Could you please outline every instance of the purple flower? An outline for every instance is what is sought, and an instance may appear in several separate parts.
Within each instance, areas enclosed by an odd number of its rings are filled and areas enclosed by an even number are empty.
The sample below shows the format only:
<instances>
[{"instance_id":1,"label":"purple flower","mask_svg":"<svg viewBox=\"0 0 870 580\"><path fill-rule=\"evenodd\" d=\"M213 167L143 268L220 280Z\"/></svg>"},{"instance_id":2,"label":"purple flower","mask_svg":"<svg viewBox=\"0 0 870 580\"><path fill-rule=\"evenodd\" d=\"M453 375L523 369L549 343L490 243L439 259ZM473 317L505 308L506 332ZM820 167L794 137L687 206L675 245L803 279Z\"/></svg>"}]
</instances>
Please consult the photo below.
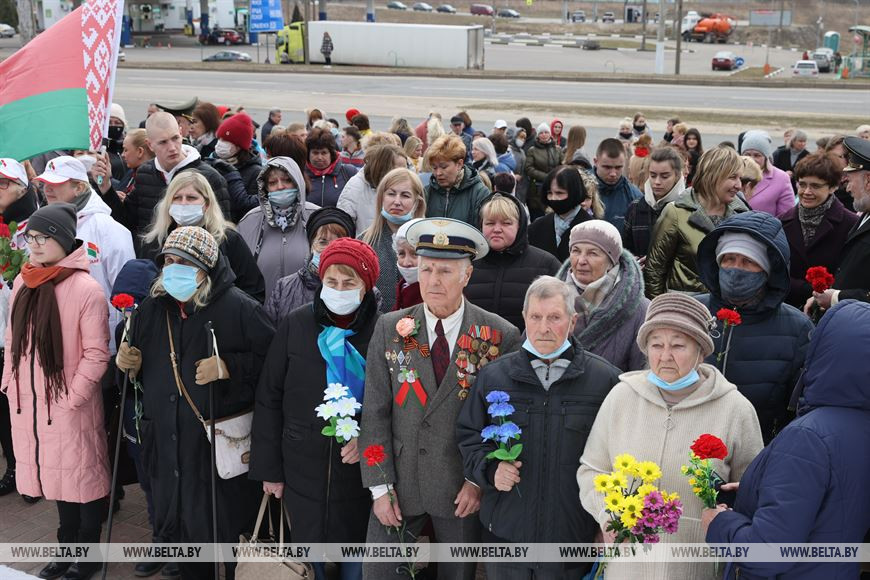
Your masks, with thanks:
<instances>
[{"instance_id":1,"label":"purple flower","mask_svg":"<svg viewBox=\"0 0 870 580\"><path fill-rule=\"evenodd\" d=\"M504 417L512 414L515 412L515 408L509 403L505 402L497 402L490 405L488 409L488 414L492 417Z\"/></svg>"},{"instance_id":2,"label":"purple flower","mask_svg":"<svg viewBox=\"0 0 870 580\"><path fill-rule=\"evenodd\" d=\"M498 437L499 433L500 427L496 425L489 425L482 430L481 434L483 441L494 440Z\"/></svg>"},{"instance_id":3,"label":"purple flower","mask_svg":"<svg viewBox=\"0 0 870 580\"><path fill-rule=\"evenodd\" d=\"M486 395L486 402L491 403L506 403L510 401L510 396L504 391L495 390L490 392Z\"/></svg>"},{"instance_id":4,"label":"purple flower","mask_svg":"<svg viewBox=\"0 0 870 580\"><path fill-rule=\"evenodd\" d=\"M659 507L664 504L662 496L659 491L653 491L647 495L644 499L644 505L650 508Z\"/></svg>"},{"instance_id":5,"label":"purple flower","mask_svg":"<svg viewBox=\"0 0 870 580\"><path fill-rule=\"evenodd\" d=\"M648 544L659 543L660 539L660 538L658 534L648 534L644 536L643 541L644 544Z\"/></svg>"}]
</instances>

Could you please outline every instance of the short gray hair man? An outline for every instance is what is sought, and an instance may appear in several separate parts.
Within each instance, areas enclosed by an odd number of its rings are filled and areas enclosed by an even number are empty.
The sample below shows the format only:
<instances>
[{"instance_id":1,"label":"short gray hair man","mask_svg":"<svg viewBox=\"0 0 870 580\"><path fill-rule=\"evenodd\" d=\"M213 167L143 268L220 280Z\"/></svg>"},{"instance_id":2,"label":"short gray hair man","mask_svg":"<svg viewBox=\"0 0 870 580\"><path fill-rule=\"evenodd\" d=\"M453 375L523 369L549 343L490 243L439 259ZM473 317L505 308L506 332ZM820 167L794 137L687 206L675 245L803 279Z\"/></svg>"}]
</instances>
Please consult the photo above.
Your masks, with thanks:
<instances>
[{"instance_id":1,"label":"short gray hair man","mask_svg":"<svg viewBox=\"0 0 870 580\"><path fill-rule=\"evenodd\" d=\"M522 310L524 315L527 311L531 298L536 298L540 300L545 300L554 297L561 296L565 304L566 313L569 317L574 315L576 311L574 302L575 298L574 291L564 282L552 276L540 276L533 281L526 293Z\"/></svg>"}]
</instances>

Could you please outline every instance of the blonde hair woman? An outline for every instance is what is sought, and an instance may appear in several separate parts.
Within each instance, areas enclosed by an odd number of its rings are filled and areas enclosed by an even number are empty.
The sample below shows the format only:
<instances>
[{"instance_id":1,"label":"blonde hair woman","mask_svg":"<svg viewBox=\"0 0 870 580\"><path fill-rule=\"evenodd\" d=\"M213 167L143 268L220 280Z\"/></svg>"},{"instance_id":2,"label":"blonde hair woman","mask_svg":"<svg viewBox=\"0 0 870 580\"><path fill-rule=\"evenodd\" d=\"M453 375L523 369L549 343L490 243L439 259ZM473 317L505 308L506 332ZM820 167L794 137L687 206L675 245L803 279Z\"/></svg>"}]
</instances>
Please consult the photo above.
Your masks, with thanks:
<instances>
[{"instance_id":1,"label":"blonde hair woman","mask_svg":"<svg viewBox=\"0 0 870 580\"><path fill-rule=\"evenodd\" d=\"M666 206L656 226L644 270L647 296L654 297L671 290L700 293L707 291L700 280L696 260L697 249L702 239L720 223L736 213L748 211L748 207L738 196L742 186L741 181L744 162L734 149L720 146L706 151L698 161L692 188L688 189L673 202Z\"/></svg>"},{"instance_id":2,"label":"blonde hair woman","mask_svg":"<svg viewBox=\"0 0 870 580\"><path fill-rule=\"evenodd\" d=\"M761 169L757 163L751 157L743 155L741 158L743 165L741 176L741 189L744 195L745 200L748 201L752 198L756 186L760 183L763 178L763 174Z\"/></svg>"},{"instance_id":3,"label":"blonde hair woman","mask_svg":"<svg viewBox=\"0 0 870 580\"><path fill-rule=\"evenodd\" d=\"M393 246L393 237L402 225L412 219L426 217L426 202L422 183L414 171L406 168L397 168L387 173L378 185L376 207L380 209L371 225L358 238L370 245L378 256L380 272L376 285L383 298L381 309L382 313L392 311L396 296L396 289L399 278L396 252Z\"/></svg>"},{"instance_id":4,"label":"blonde hair woman","mask_svg":"<svg viewBox=\"0 0 870 580\"><path fill-rule=\"evenodd\" d=\"M190 171L179 174L171 181L163 198L155 208L153 221L149 229L142 237L143 246L140 255L152 259L156 258L170 233L180 226L198 226L208 231L219 245L221 253L226 257L236 277L235 285L261 303L265 300L265 285L263 276L257 265L249 248L232 223L226 220L221 210L216 197L208 181L199 172Z\"/></svg>"},{"instance_id":5,"label":"blonde hair woman","mask_svg":"<svg viewBox=\"0 0 870 580\"><path fill-rule=\"evenodd\" d=\"M406 139L403 148L409 159L418 173L421 171L421 166L423 162L423 143L421 139L412 135Z\"/></svg>"}]
</instances>

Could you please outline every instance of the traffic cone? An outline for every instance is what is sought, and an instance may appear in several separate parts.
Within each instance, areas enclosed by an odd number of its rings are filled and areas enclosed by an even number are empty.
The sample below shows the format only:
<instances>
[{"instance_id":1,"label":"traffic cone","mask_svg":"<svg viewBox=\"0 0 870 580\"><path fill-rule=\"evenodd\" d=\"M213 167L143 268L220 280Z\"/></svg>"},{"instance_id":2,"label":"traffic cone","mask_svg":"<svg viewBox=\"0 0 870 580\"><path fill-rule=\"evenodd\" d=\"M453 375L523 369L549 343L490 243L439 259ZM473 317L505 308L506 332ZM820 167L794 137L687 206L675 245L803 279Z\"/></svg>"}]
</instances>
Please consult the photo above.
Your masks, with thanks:
<instances>
[{"instance_id":1,"label":"traffic cone","mask_svg":"<svg viewBox=\"0 0 870 580\"><path fill-rule=\"evenodd\" d=\"M843 79L848 79L849 77L849 69L848 65L844 65L841 75L842 80Z\"/></svg>"},{"instance_id":2,"label":"traffic cone","mask_svg":"<svg viewBox=\"0 0 870 580\"><path fill-rule=\"evenodd\" d=\"M765 76L770 74L772 68L770 64L769 63L765 63L763 70Z\"/></svg>"}]
</instances>

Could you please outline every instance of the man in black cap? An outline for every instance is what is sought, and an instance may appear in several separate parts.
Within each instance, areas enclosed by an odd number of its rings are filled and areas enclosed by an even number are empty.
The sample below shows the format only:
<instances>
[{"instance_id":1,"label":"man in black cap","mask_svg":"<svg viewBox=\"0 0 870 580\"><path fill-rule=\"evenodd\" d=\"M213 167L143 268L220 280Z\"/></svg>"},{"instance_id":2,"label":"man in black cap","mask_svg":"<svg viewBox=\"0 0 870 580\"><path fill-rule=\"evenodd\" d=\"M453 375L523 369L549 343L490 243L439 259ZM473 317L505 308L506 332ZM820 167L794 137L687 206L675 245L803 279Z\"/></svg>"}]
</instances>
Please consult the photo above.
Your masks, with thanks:
<instances>
[{"instance_id":1,"label":"man in black cap","mask_svg":"<svg viewBox=\"0 0 870 580\"><path fill-rule=\"evenodd\" d=\"M849 157L848 165L842 170L847 181L846 186L854 201L854 208L862 216L852 229L842 251L842 261L835 275L834 288L821 293L814 293L813 298L808 301L805 310L809 308L814 300L822 309L828 309L840 300L853 299L870 302L870 141L853 136L844 138L843 144Z\"/></svg>"},{"instance_id":2,"label":"man in black cap","mask_svg":"<svg viewBox=\"0 0 870 580\"><path fill-rule=\"evenodd\" d=\"M467 155L465 161L470 164L472 160L471 155L473 138L465 132L465 123L463 117L457 115L452 117L450 122L452 132L461 138L466 148Z\"/></svg>"}]
</instances>

